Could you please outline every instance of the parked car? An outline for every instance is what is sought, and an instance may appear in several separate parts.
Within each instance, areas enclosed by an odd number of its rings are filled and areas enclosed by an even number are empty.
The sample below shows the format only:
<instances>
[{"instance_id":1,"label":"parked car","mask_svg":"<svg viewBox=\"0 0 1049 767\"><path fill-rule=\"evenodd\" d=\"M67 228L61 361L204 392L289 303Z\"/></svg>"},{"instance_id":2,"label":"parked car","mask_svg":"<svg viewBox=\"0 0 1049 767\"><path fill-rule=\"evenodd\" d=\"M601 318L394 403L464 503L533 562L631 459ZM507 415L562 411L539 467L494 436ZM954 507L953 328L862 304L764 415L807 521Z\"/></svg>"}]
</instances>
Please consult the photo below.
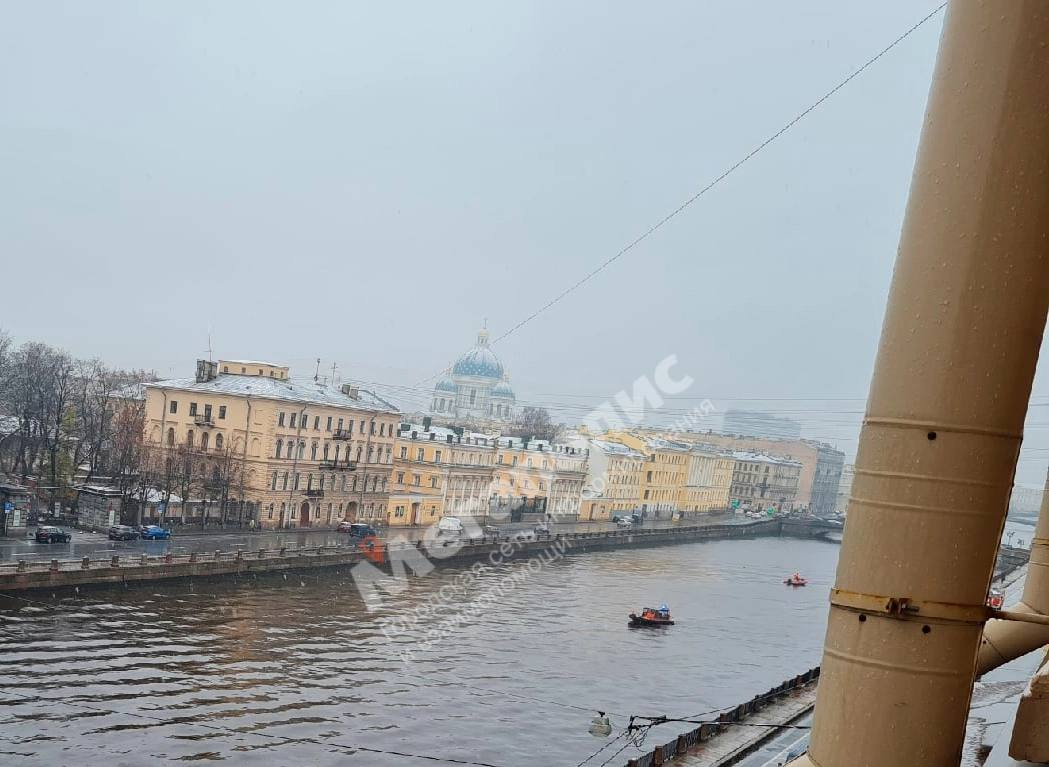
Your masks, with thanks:
<instances>
[{"instance_id":1,"label":"parked car","mask_svg":"<svg viewBox=\"0 0 1049 767\"><path fill-rule=\"evenodd\" d=\"M534 526L533 530L536 535L551 535L551 528L547 522L539 522Z\"/></svg>"},{"instance_id":2,"label":"parked car","mask_svg":"<svg viewBox=\"0 0 1049 767\"><path fill-rule=\"evenodd\" d=\"M171 536L171 531L157 525L145 525L140 532L142 539L151 540L169 539Z\"/></svg>"},{"instance_id":3,"label":"parked car","mask_svg":"<svg viewBox=\"0 0 1049 767\"><path fill-rule=\"evenodd\" d=\"M348 523L344 521L337 528L339 532L348 532L351 538L364 538L379 535L374 527L369 524L361 523Z\"/></svg>"},{"instance_id":4,"label":"parked car","mask_svg":"<svg viewBox=\"0 0 1049 767\"><path fill-rule=\"evenodd\" d=\"M456 517L442 517L437 526L438 531L445 533L462 533L464 530L461 520Z\"/></svg>"},{"instance_id":5,"label":"parked car","mask_svg":"<svg viewBox=\"0 0 1049 767\"><path fill-rule=\"evenodd\" d=\"M139 532L133 527L126 525L114 525L108 529L108 538L111 540L134 540L139 538Z\"/></svg>"},{"instance_id":6,"label":"parked car","mask_svg":"<svg viewBox=\"0 0 1049 767\"><path fill-rule=\"evenodd\" d=\"M631 527L635 524L632 517L618 517L616 520L616 524L620 527Z\"/></svg>"},{"instance_id":7,"label":"parked car","mask_svg":"<svg viewBox=\"0 0 1049 767\"><path fill-rule=\"evenodd\" d=\"M60 528L46 525L37 528L35 536L35 540L39 543L64 543L71 541L71 534Z\"/></svg>"}]
</instances>

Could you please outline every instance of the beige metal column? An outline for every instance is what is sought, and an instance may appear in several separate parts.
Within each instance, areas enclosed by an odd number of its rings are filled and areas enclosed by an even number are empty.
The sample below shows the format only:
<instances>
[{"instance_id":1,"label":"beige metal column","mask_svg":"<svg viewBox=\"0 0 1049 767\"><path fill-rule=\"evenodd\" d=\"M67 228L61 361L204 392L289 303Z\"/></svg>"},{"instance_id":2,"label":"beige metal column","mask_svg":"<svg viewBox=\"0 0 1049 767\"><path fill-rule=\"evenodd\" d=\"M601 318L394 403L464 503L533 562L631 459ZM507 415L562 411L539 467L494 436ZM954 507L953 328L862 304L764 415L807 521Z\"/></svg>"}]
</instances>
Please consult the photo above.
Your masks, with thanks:
<instances>
[{"instance_id":1,"label":"beige metal column","mask_svg":"<svg viewBox=\"0 0 1049 767\"><path fill-rule=\"evenodd\" d=\"M830 613L810 754L799 763L826 767L942 767L959 764L988 586L1003 524L1049 298L1049 7L1044 0L985 1L953 0L947 12L857 458L855 478Z\"/></svg>"},{"instance_id":2,"label":"beige metal column","mask_svg":"<svg viewBox=\"0 0 1049 767\"><path fill-rule=\"evenodd\" d=\"M1049 626L1001 620L991 620L985 627L978 658L977 673L982 674L1049 643ZM1049 615L1049 475L1046 484L1037 524L1031 544L1030 562L1025 580L1022 601L1008 609L1017 611Z\"/></svg>"}]
</instances>

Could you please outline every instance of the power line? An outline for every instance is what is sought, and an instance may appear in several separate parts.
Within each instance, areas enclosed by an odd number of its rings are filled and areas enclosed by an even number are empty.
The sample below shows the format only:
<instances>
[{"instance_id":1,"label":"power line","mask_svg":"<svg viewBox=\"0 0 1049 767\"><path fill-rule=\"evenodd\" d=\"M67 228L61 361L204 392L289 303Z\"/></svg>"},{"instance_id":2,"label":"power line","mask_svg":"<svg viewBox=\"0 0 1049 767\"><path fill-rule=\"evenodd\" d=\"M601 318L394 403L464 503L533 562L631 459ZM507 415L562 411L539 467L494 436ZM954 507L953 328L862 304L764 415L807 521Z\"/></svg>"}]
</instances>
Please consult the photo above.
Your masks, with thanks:
<instances>
[{"instance_id":1,"label":"power line","mask_svg":"<svg viewBox=\"0 0 1049 767\"><path fill-rule=\"evenodd\" d=\"M492 341L493 345L506 338L559 302L631 251L692 205L722 181L774 142L829 99L945 8L945 1L853 71L831 89L779 129L773 133L686 200L613 255ZM421 382L425 383L443 374L442 371Z\"/></svg>"}]
</instances>

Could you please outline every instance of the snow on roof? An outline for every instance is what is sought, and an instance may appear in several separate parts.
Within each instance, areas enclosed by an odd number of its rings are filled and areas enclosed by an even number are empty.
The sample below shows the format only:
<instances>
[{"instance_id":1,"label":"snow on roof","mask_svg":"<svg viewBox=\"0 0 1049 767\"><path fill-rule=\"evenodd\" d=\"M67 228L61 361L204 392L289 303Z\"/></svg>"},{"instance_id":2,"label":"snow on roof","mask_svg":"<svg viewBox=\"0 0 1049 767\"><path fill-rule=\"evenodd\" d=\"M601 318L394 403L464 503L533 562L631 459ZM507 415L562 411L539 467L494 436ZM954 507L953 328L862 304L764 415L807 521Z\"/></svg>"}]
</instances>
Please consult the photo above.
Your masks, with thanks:
<instances>
[{"instance_id":1,"label":"snow on roof","mask_svg":"<svg viewBox=\"0 0 1049 767\"><path fill-rule=\"evenodd\" d=\"M620 443L594 439L590 442L605 453L619 455L636 458L644 458L643 454L627 446Z\"/></svg>"},{"instance_id":2,"label":"snow on roof","mask_svg":"<svg viewBox=\"0 0 1049 767\"><path fill-rule=\"evenodd\" d=\"M750 462L768 463L773 464L783 465L802 466L800 462L791 459L779 457L751 451L733 451L732 456L738 460Z\"/></svg>"},{"instance_id":3,"label":"snow on roof","mask_svg":"<svg viewBox=\"0 0 1049 767\"><path fill-rule=\"evenodd\" d=\"M279 379L263 377L221 374L212 380L200 383L193 378L175 379L146 383L147 388L152 387L221 395L246 396L307 404L391 413L400 412L396 406L368 390L358 389L358 398L354 399L340 389L312 380Z\"/></svg>"},{"instance_id":4,"label":"snow on roof","mask_svg":"<svg viewBox=\"0 0 1049 767\"><path fill-rule=\"evenodd\" d=\"M284 368L288 366L259 360L226 359L220 359L219 363L225 363L245 365L259 365L276 368Z\"/></svg>"},{"instance_id":5,"label":"snow on roof","mask_svg":"<svg viewBox=\"0 0 1049 767\"><path fill-rule=\"evenodd\" d=\"M689 444L668 439L651 437L646 441L647 447L654 450L666 450L687 452L691 450L691 446Z\"/></svg>"}]
</instances>

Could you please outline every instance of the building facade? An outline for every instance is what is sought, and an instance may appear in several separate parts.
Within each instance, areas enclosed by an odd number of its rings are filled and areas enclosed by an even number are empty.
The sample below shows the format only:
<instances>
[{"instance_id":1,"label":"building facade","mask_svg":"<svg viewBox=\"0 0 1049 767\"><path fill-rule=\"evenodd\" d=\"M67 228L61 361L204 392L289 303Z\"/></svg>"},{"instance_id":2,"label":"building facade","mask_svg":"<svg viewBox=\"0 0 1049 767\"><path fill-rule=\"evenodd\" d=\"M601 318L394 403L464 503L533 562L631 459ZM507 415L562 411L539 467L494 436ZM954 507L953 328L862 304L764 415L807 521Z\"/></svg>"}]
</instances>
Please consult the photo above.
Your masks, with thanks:
<instances>
[{"instance_id":1,"label":"building facade","mask_svg":"<svg viewBox=\"0 0 1049 767\"><path fill-rule=\"evenodd\" d=\"M795 509L802 465L794 460L747 451L735 451L733 457L735 462L730 493L730 504L750 509L762 511L770 510L787 512Z\"/></svg>"},{"instance_id":2,"label":"building facade","mask_svg":"<svg viewBox=\"0 0 1049 767\"><path fill-rule=\"evenodd\" d=\"M388 522L392 526L431 525L443 516L482 519L488 515L495 467L495 440L489 437L435 426L402 423L396 441Z\"/></svg>"},{"instance_id":3,"label":"building facade","mask_svg":"<svg viewBox=\"0 0 1049 767\"><path fill-rule=\"evenodd\" d=\"M559 521L573 521L578 520L581 508L583 489L587 474L587 457L586 451L570 445L552 444L544 440L532 440L513 437L497 437L496 442L495 471L492 503L493 515L501 516L519 509L538 512L543 511Z\"/></svg>"},{"instance_id":4,"label":"building facade","mask_svg":"<svg viewBox=\"0 0 1049 767\"><path fill-rule=\"evenodd\" d=\"M489 346L489 334L485 328L478 333L476 345L464 354L453 364L449 376L442 378L436 385L433 393L430 410L436 416L450 420L472 423L504 423L512 421L516 411L514 394L504 367Z\"/></svg>"},{"instance_id":5,"label":"building facade","mask_svg":"<svg viewBox=\"0 0 1049 767\"><path fill-rule=\"evenodd\" d=\"M708 445L698 444L692 446L689 455L688 469L678 506L682 512L693 513L710 512L729 509L730 497L735 460L730 452Z\"/></svg>"},{"instance_id":6,"label":"building facade","mask_svg":"<svg viewBox=\"0 0 1049 767\"><path fill-rule=\"evenodd\" d=\"M618 514L629 514L640 508L642 470L645 458L644 454L620 443L597 439L580 438L570 443L577 447L588 451L588 466L579 521L606 521Z\"/></svg>"},{"instance_id":7,"label":"building facade","mask_svg":"<svg viewBox=\"0 0 1049 767\"><path fill-rule=\"evenodd\" d=\"M196 377L146 383L145 439L168 460L167 466L181 467L171 479L175 487L157 488L189 499L210 495L226 504L235 503L241 520L249 519L265 528L328 526L343 520L379 521L386 518L398 408L373 393L348 385L337 388L312 380L292 380L289 368L269 363L236 360L198 361ZM228 513L220 504L218 515Z\"/></svg>"},{"instance_id":8,"label":"building facade","mask_svg":"<svg viewBox=\"0 0 1049 767\"><path fill-rule=\"evenodd\" d=\"M758 437L746 437L708 432L673 432L666 436L694 444L707 444L733 451L749 451L799 461L802 465L795 507L807 509L818 516L827 516L834 512L841 469L844 464L844 453L825 443L811 440L787 440ZM667 435L664 432L653 430L645 432L652 435Z\"/></svg>"},{"instance_id":9,"label":"building facade","mask_svg":"<svg viewBox=\"0 0 1049 767\"><path fill-rule=\"evenodd\" d=\"M679 505L689 466L690 443L657 437L648 437L634 432L612 431L604 434L604 439L626 445L644 456L641 477L640 511L644 517L669 518L679 510Z\"/></svg>"}]
</instances>

